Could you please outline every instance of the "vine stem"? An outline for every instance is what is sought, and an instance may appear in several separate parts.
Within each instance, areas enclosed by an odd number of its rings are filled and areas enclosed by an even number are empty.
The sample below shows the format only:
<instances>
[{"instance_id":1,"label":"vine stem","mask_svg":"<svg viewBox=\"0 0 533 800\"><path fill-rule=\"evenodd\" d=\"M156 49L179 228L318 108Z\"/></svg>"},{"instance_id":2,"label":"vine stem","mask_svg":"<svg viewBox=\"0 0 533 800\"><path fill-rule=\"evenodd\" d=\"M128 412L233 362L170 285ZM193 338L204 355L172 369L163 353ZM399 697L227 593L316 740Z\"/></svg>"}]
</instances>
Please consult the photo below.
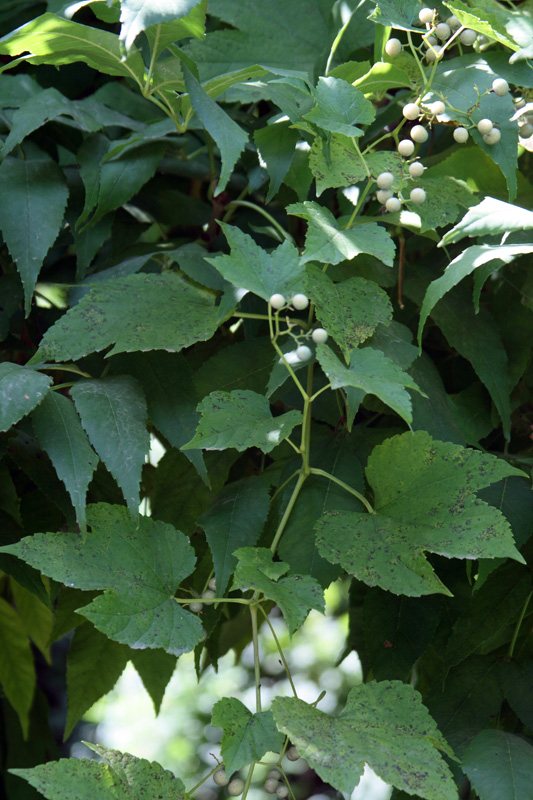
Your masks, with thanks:
<instances>
[{"instance_id":1,"label":"vine stem","mask_svg":"<svg viewBox=\"0 0 533 800\"><path fill-rule=\"evenodd\" d=\"M250 201L242 200L237 199L228 203L228 207L239 207L237 206L246 207L255 210L266 218L280 234L285 239L294 244L294 239L280 224L272 215L260 206Z\"/></svg>"},{"instance_id":2,"label":"vine stem","mask_svg":"<svg viewBox=\"0 0 533 800\"><path fill-rule=\"evenodd\" d=\"M294 489L278 527L270 548L272 553L275 553L280 540L301 489L307 477L305 473L301 471Z\"/></svg>"},{"instance_id":3,"label":"vine stem","mask_svg":"<svg viewBox=\"0 0 533 800\"><path fill-rule=\"evenodd\" d=\"M256 701L256 712L260 712L262 710L261 697L261 678L259 652L258 632L257 617L257 605L253 603L250 607L250 611L252 627L252 634L254 657L254 671L255 679Z\"/></svg>"},{"instance_id":4,"label":"vine stem","mask_svg":"<svg viewBox=\"0 0 533 800\"><path fill-rule=\"evenodd\" d=\"M290 684L295 697L298 698L297 692L295 687L290 669L284 655L284 653L278 638L270 620L267 614L261 605L258 606L263 615L269 627L277 648L288 678Z\"/></svg>"},{"instance_id":5,"label":"vine stem","mask_svg":"<svg viewBox=\"0 0 533 800\"><path fill-rule=\"evenodd\" d=\"M407 37L410 49L416 61L421 74L421 75L425 90L427 87L427 80L426 75L415 47L412 40L412 36L410 31L407 31Z\"/></svg>"},{"instance_id":6,"label":"vine stem","mask_svg":"<svg viewBox=\"0 0 533 800\"><path fill-rule=\"evenodd\" d=\"M532 596L533 596L533 591L528 596L524 602L520 615L517 621L511 642L509 647L508 656L510 658L512 658L514 650L521 626L524 618L527 611L528 606Z\"/></svg>"},{"instance_id":7,"label":"vine stem","mask_svg":"<svg viewBox=\"0 0 533 800\"><path fill-rule=\"evenodd\" d=\"M187 605L194 602L201 602L202 604L229 603L245 605L251 605L251 599L241 598L226 598L228 597L216 598L192 597L190 598L173 598L179 605Z\"/></svg>"},{"instance_id":8,"label":"vine stem","mask_svg":"<svg viewBox=\"0 0 533 800\"><path fill-rule=\"evenodd\" d=\"M370 188L374 182L369 174L369 179L364 190L363 190L359 199L347 223L344 227L345 230L349 229L352 225L360 210L369 192Z\"/></svg>"},{"instance_id":9,"label":"vine stem","mask_svg":"<svg viewBox=\"0 0 533 800\"><path fill-rule=\"evenodd\" d=\"M361 494L344 482L327 472L318 468L310 468L310 473L324 477L334 482L356 497L362 502L369 514L374 514L376 513L369 501Z\"/></svg>"},{"instance_id":10,"label":"vine stem","mask_svg":"<svg viewBox=\"0 0 533 800\"><path fill-rule=\"evenodd\" d=\"M191 795L201 786L219 769L221 765L217 764L205 777L187 792L187 795Z\"/></svg>"}]
</instances>

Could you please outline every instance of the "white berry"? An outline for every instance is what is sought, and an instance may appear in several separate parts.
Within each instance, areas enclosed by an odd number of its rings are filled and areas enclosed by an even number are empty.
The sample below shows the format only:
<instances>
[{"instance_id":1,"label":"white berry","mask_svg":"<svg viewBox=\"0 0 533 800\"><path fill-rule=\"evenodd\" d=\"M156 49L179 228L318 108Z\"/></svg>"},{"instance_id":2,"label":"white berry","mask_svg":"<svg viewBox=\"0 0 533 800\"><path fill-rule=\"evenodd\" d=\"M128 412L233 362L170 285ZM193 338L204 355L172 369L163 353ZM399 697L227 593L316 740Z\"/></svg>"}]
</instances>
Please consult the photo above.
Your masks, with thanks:
<instances>
[{"instance_id":1,"label":"white berry","mask_svg":"<svg viewBox=\"0 0 533 800\"><path fill-rule=\"evenodd\" d=\"M401 201L396 197L392 197L387 200L385 204L385 208L391 213L395 213L401 210Z\"/></svg>"},{"instance_id":2,"label":"white berry","mask_svg":"<svg viewBox=\"0 0 533 800\"><path fill-rule=\"evenodd\" d=\"M504 79L500 78L496 78L492 84L492 90L496 95L501 96L508 94L509 90L509 86L508 82Z\"/></svg>"},{"instance_id":3,"label":"white berry","mask_svg":"<svg viewBox=\"0 0 533 800\"><path fill-rule=\"evenodd\" d=\"M488 145L493 145L499 142L501 138L501 134L500 129L494 128L487 134L483 135L483 141Z\"/></svg>"},{"instance_id":4,"label":"white berry","mask_svg":"<svg viewBox=\"0 0 533 800\"><path fill-rule=\"evenodd\" d=\"M271 306L275 309L279 309L283 308L286 304L286 300L284 296L279 293L275 293L270 297L269 301Z\"/></svg>"},{"instance_id":5,"label":"white berry","mask_svg":"<svg viewBox=\"0 0 533 800\"><path fill-rule=\"evenodd\" d=\"M436 116L444 114L446 109L445 103L439 100L440 101L435 101L429 105L432 114Z\"/></svg>"},{"instance_id":6,"label":"white berry","mask_svg":"<svg viewBox=\"0 0 533 800\"><path fill-rule=\"evenodd\" d=\"M217 769L213 776L213 779L216 785L221 786L225 786L230 782L223 767Z\"/></svg>"},{"instance_id":7,"label":"white berry","mask_svg":"<svg viewBox=\"0 0 533 800\"><path fill-rule=\"evenodd\" d=\"M525 139L526 139L530 138L533 134L533 125L529 123L524 124L520 129L519 127L519 137Z\"/></svg>"},{"instance_id":8,"label":"white berry","mask_svg":"<svg viewBox=\"0 0 533 800\"><path fill-rule=\"evenodd\" d=\"M393 192L389 189L385 189L387 190L380 190L376 193L376 197L378 201L382 205L384 205L389 198L393 196Z\"/></svg>"},{"instance_id":9,"label":"white berry","mask_svg":"<svg viewBox=\"0 0 533 800\"><path fill-rule=\"evenodd\" d=\"M435 30L435 34L439 39L443 41L449 38L451 34L451 29L449 25L441 22L436 26Z\"/></svg>"},{"instance_id":10,"label":"white berry","mask_svg":"<svg viewBox=\"0 0 533 800\"><path fill-rule=\"evenodd\" d=\"M436 37L432 36L427 36L424 40L427 46L431 45L433 46L439 43Z\"/></svg>"},{"instance_id":11,"label":"white berry","mask_svg":"<svg viewBox=\"0 0 533 800\"><path fill-rule=\"evenodd\" d=\"M458 38L461 43L467 45L471 45L475 42L477 37L477 33L470 29L465 29L459 36Z\"/></svg>"},{"instance_id":12,"label":"white berry","mask_svg":"<svg viewBox=\"0 0 533 800\"><path fill-rule=\"evenodd\" d=\"M281 776L281 771L276 768L269 770L267 774L267 779L272 778L276 778L278 781Z\"/></svg>"},{"instance_id":13,"label":"white berry","mask_svg":"<svg viewBox=\"0 0 533 800\"><path fill-rule=\"evenodd\" d=\"M399 55L402 51L402 45L400 41L396 38L392 38L387 41L385 48L385 53L391 57L395 57Z\"/></svg>"},{"instance_id":14,"label":"white berry","mask_svg":"<svg viewBox=\"0 0 533 800\"><path fill-rule=\"evenodd\" d=\"M294 295L291 301L291 305L298 310L303 310L309 306L309 300L307 296L301 293L299 293Z\"/></svg>"},{"instance_id":15,"label":"white berry","mask_svg":"<svg viewBox=\"0 0 533 800\"><path fill-rule=\"evenodd\" d=\"M443 47L436 46L431 49L430 47L425 54L427 61L432 62L436 61L442 53Z\"/></svg>"},{"instance_id":16,"label":"white berry","mask_svg":"<svg viewBox=\"0 0 533 800\"><path fill-rule=\"evenodd\" d=\"M402 113L404 117L410 120L414 120L418 118L420 114L420 107L415 103L409 103L404 106Z\"/></svg>"},{"instance_id":17,"label":"white berry","mask_svg":"<svg viewBox=\"0 0 533 800\"><path fill-rule=\"evenodd\" d=\"M422 143L427 141L429 135L427 130L421 125L416 125L411 129L410 135L413 140L418 143Z\"/></svg>"},{"instance_id":18,"label":"white berry","mask_svg":"<svg viewBox=\"0 0 533 800\"><path fill-rule=\"evenodd\" d=\"M265 791L270 794L275 794L279 786L278 778L271 777L273 778L267 778L264 784Z\"/></svg>"},{"instance_id":19,"label":"white berry","mask_svg":"<svg viewBox=\"0 0 533 800\"><path fill-rule=\"evenodd\" d=\"M276 791L276 793L277 797L281 800L285 800L288 796L289 795L289 791L288 787L284 785L279 785Z\"/></svg>"},{"instance_id":20,"label":"white berry","mask_svg":"<svg viewBox=\"0 0 533 800\"><path fill-rule=\"evenodd\" d=\"M194 613L199 613L203 608L203 604L200 602L194 601L189 604L189 610Z\"/></svg>"},{"instance_id":21,"label":"white berry","mask_svg":"<svg viewBox=\"0 0 533 800\"><path fill-rule=\"evenodd\" d=\"M428 23L432 22L435 13L434 10L427 7L425 7L420 10L418 15L420 22L424 23Z\"/></svg>"},{"instance_id":22,"label":"white berry","mask_svg":"<svg viewBox=\"0 0 533 800\"><path fill-rule=\"evenodd\" d=\"M454 140L458 143L465 143L469 137L469 133L467 129L463 127L457 127L453 132L453 136Z\"/></svg>"},{"instance_id":23,"label":"white berry","mask_svg":"<svg viewBox=\"0 0 533 800\"><path fill-rule=\"evenodd\" d=\"M460 26L461 28L461 24L458 18L454 15L453 15L446 19L446 24L453 30L457 30Z\"/></svg>"},{"instance_id":24,"label":"white berry","mask_svg":"<svg viewBox=\"0 0 533 800\"><path fill-rule=\"evenodd\" d=\"M216 580L215 578L211 578L208 584L209 589L213 591L214 593L216 590Z\"/></svg>"},{"instance_id":25,"label":"white berry","mask_svg":"<svg viewBox=\"0 0 533 800\"><path fill-rule=\"evenodd\" d=\"M408 139L404 139L399 142L398 147L398 153L404 157L408 157L412 155L414 151L415 147L414 142Z\"/></svg>"},{"instance_id":26,"label":"white berry","mask_svg":"<svg viewBox=\"0 0 533 800\"><path fill-rule=\"evenodd\" d=\"M312 340L316 343L324 343L328 340L328 335L327 331L323 328L316 328L312 333Z\"/></svg>"},{"instance_id":27,"label":"white berry","mask_svg":"<svg viewBox=\"0 0 533 800\"><path fill-rule=\"evenodd\" d=\"M312 351L308 346L304 345L297 346L296 353L297 358L301 361L306 361L310 359L312 355Z\"/></svg>"},{"instance_id":28,"label":"white berry","mask_svg":"<svg viewBox=\"0 0 533 800\"><path fill-rule=\"evenodd\" d=\"M484 118L477 123L477 128L480 134L483 135L487 134L491 132L494 126L492 121L488 118Z\"/></svg>"},{"instance_id":29,"label":"white berry","mask_svg":"<svg viewBox=\"0 0 533 800\"><path fill-rule=\"evenodd\" d=\"M421 188L414 188L410 193L410 198L411 202L418 204L424 203L426 199L426 192Z\"/></svg>"},{"instance_id":30,"label":"white berry","mask_svg":"<svg viewBox=\"0 0 533 800\"><path fill-rule=\"evenodd\" d=\"M409 165L409 175L413 178L418 178L422 176L425 170L425 168L422 163L418 161L415 161Z\"/></svg>"},{"instance_id":31,"label":"white berry","mask_svg":"<svg viewBox=\"0 0 533 800\"><path fill-rule=\"evenodd\" d=\"M390 172L384 172L379 174L376 180L377 185L381 189L389 189L393 185L394 181L394 175Z\"/></svg>"},{"instance_id":32,"label":"white berry","mask_svg":"<svg viewBox=\"0 0 533 800\"><path fill-rule=\"evenodd\" d=\"M230 796L237 796L241 795L244 789L244 781L240 778L233 778L229 783L228 788L228 792Z\"/></svg>"},{"instance_id":33,"label":"white berry","mask_svg":"<svg viewBox=\"0 0 533 800\"><path fill-rule=\"evenodd\" d=\"M202 595L202 599L209 600L213 599L216 595L214 590L208 589Z\"/></svg>"},{"instance_id":34,"label":"white berry","mask_svg":"<svg viewBox=\"0 0 533 800\"><path fill-rule=\"evenodd\" d=\"M298 751L297 747L293 746L291 746L287 751L286 756L287 754L287 758L291 761L297 761L300 757L299 751Z\"/></svg>"}]
</instances>

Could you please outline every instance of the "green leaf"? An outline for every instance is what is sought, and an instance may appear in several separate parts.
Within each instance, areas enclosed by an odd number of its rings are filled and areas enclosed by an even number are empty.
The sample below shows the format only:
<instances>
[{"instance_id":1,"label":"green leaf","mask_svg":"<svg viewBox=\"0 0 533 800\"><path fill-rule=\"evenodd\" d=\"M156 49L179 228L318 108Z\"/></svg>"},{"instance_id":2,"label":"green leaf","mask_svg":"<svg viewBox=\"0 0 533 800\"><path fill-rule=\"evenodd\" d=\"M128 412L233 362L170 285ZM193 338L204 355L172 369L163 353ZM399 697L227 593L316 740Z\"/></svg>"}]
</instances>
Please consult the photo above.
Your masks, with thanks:
<instances>
[{"instance_id":1,"label":"green leaf","mask_svg":"<svg viewBox=\"0 0 533 800\"><path fill-rule=\"evenodd\" d=\"M85 623L76 628L70 646L67 658L67 679L68 709L63 740L67 739L77 723L94 703L111 690L122 673L130 656L130 649L115 642L102 634L89 623Z\"/></svg>"},{"instance_id":2,"label":"green leaf","mask_svg":"<svg viewBox=\"0 0 533 800\"><path fill-rule=\"evenodd\" d=\"M281 121L254 131L254 140L260 156L266 167L270 180L269 190L264 202L269 203L277 193L293 161L296 145L300 138L299 132L292 128L289 121Z\"/></svg>"},{"instance_id":3,"label":"green leaf","mask_svg":"<svg viewBox=\"0 0 533 800\"><path fill-rule=\"evenodd\" d=\"M457 242L466 237L489 236L487 235L503 234L511 231L533 229L533 211L490 197L485 197L480 203L470 208L460 222L444 235L438 246L442 246Z\"/></svg>"},{"instance_id":4,"label":"green leaf","mask_svg":"<svg viewBox=\"0 0 533 800\"><path fill-rule=\"evenodd\" d=\"M509 800L533 800L533 785L531 781L533 770L533 747L521 737L501 730L487 730L479 733L464 752L462 767L469 779L473 788L482 800L499 800L503 797Z\"/></svg>"},{"instance_id":5,"label":"green leaf","mask_svg":"<svg viewBox=\"0 0 533 800\"><path fill-rule=\"evenodd\" d=\"M312 260L335 265L344 260L351 260L361 253L370 253L387 265L392 266L394 261L395 245L387 230L376 223L369 222L348 229L340 227L338 222L327 208L312 201L288 205L286 213L308 220L308 226L305 245L305 252L301 260L302 264Z\"/></svg>"},{"instance_id":6,"label":"green leaf","mask_svg":"<svg viewBox=\"0 0 533 800\"><path fill-rule=\"evenodd\" d=\"M522 557L514 545L510 525L499 511L476 498L475 492L506 476L521 474L498 458L452 444L434 441L425 431L398 435L388 439L372 451L366 471L367 479L374 492L374 514L329 511L316 523L317 543L321 554L370 586L377 585L394 593L415 596L437 592L450 593L436 575L423 552L433 552L448 558L470 558L508 556L523 563Z\"/></svg>"},{"instance_id":7,"label":"green leaf","mask_svg":"<svg viewBox=\"0 0 533 800\"><path fill-rule=\"evenodd\" d=\"M43 597L37 594L36 587L30 586L26 588L15 580L10 580L10 587L18 614L26 632L34 644L40 651L48 664L51 664L50 647L50 636L52 632L54 621L54 613L51 609L49 596ZM34 571L22 564L29 573ZM38 580L43 587L43 582L39 574Z\"/></svg>"},{"instance_id":8,"label":"green leaf","mask_svg":"<svg viewBox=\"0 0 533 800\"><path fill-rule=\"evenodd\" d=\"M222 596L226 589L229 579L238 561L233 554L239 547L252 546L257 543L269 511L270 500L267 482L256 476L252 476L225 486L215 503L197 520L204 529L213 558L216 578L218 596ZM232 771L225 761L228 772Z\"/></svg>"},{"instance_id":9,"label":"green leaf","mask_svg":"<svg viewBox=\"0 0 533 800\"><path fill-rule=\"evenodd\" d=\"M465 277L480 267L493 262L495 267L510 263L522 254L533 253L533 244L514 244L484 245L468 247L452 260L441 277L431 282L426 292L420 313L418 332L418 339L420 344L425 322L439 300Z\"/></svg>"},{"instance_id":10,"label":"green leaf","mask_svg":"<svg viewBox=\"0 0 533 800\"><path fill-rule=\"evenodd\" d=\"M295 246L286 240L270 253L256 244L253 238L236 227L223 223L222 227L231 249L230 255L222 255L205 259L216 268L225 279L238 287L252 292L267 301L275 293L282 293L288 296L304 289L304 280L305 270Z\"/></svg>"},{"instance_id":11,"label":"green leaf","mask_svg":"<svg viewBox=\"0 0 533 800\"><path fill-rule=\"evenodd\" d=\"M443 4L455 15L462 25L504 45L515 51L519 49L519 45L509 36L507 31L496 15L489 12L484 8L468 6L459 0L452 0L452 2L444 2Z\"/></svg>"},{"instance_id":12,"label":"green leaf","mask_svg":"<svg viewBox=\"0 0 533 800\"><path fill-rule=\"evenodd\" d=\"M379 3L373 0L376 6L369 18L374 22L383 26L389 26L396 29L418 32L424 32L420 26L418 15L420 8L420 4L415 0L408 0L406 3L401 0L379 0Z\"/></svg>"},{"instance_id":13,"label":"green leaf","mask_svg":"<svg viewBox=\"0 0 533 800\"><path fill-rule=\"evenodd\" d=\"M373 282L362 278L351 278L336 284L316 266L307 266L309 293L316 307L316 315L324 327L342 350L348 364L351 351L369 337L380 323L387 325L392 317L392 308L387 294Z\"/></svg>"},{"instance_id":14,"label":"green leaf","mask_svg":"<svg viewBox=\"0 0 533 800\"><path fill-rule=\"evenodd\" d=\"M248 142L248 136L242 129L207 93L191 72L183 65L183 71L187 90L194 110L208 133L216 143L220 151L222 164L219 180L216 187L215 196L225 189L237 160Z\"/></svg>"},{"instance_id":15,"label":"green leaf","mask_svg":"<svg viewBox=\"0 0 533 800\"><path fill-rule=\"evenodd\" d=\"M125 508L102 503L88 507L87 519L93 530L83 543L78 534L40 533L23 539L17 544L0 548L0 552L9 552L41 570L44 574L68 585L87 590L102 589L106 591L79 611L105 635L132 648L159 647L175 655L191 651L202 637L202 626L196 616L183 609L174 599L174 593L180 584L193 570L196 558L186 536L169 524L142 517L135 523Z\"/></svg>"},{"instance_id":16,"label":"green leaf","mask_svg":"<svg viewBox=\"0 0 533 800\"><path fill-rule=\"evenodd\" d=\"M20 722L24 737L27 738L29 730L29 713L32 705L36 682L35 672L30 642L18 615L9 603L4 599L0 597L0 635L2 643L0 650L0 683L6 698L17 714Z\"/></svg>"},{"instance_id":17,"label":"green leaf","mask_svg":"<svg viewBox=\"0 0 533 800\"><path fill-rule=\"evenodd\" d=\"M314 138L309 156L309 165L316 180L317 197L321 195L324 190L331 187L338 188L347 187L368 179L369 173L375 177L382 171L392 171L399 179L402 174L402 159L397 152L384 151L368 154L363 160L356 151L350 138L339 134L333 134L325 147L323 139L318 136Z\"/></svg>"},{"instance_id":18,"label":"green leaf","mask_svg":"<svg viewBox=\"0 0 533 800\"><path fill-rule=\"evenodd\" d=\"M44 398L52 381L50 377L39 372L29 367L25 367L5 361L0 364L0 431L7 431L23 417L35 408Z\"/></svg>"},{"instance_id":19,"label":"green leaf","mask_svg":"<svg viewBox=\"0 0 533 800\"><path fill-rule=\"evenodd\" d=\"M76 512L76 518L82 532L86 531L85 509L87 489L98 463L98 459L91 447L73 403L58 392L49 392L33 413L32 418L34 429L42 447L48 453L59 478L64 482Z\"/></svg>"},{"instance_id":20,"label":"green leaf","mask_svg":"<svg viewBox=\"0 0 533 800\"><path fill-rule=\"evenodd\" d=\"M0 182L10 187L9 203L0 203L0 226L5 242L16 265L24 287L26 316L30 313L33 291L44 259L48 251L53 244L60 230L68 197L68 191L62 171L48 155L33 148L27 148L28 152L26 159L7 157L0 166Z\"/></svg>"},{"instance_id":21,"label":"green leaf","mask_svg":"<svg viewBox=\"0 0 533 800\"><path fill-rule=\"evenodd\" d=\"M71 758L61 759L27 769L11 769L11 773L22 778L49 800L71 800L74 796L79 800L123 800L130 797L147 800L157 797L163 800L180 800L185 794L185 788L181 780L157 763L138 758L132 755L103 747L98 745L87 744L104 760L104 764L95 760Z\"/></svg>"},{"instance_id":22,"label":"green leaf","mask_svg":"<svg viewBox=\"0 0 533 800\"><path fill-rule=\"evenodd\" d=\"M160 275L150 274L138 274L106 281L102 285L96 286L46 332L39 349L32 362L47 361L76 360L90 353L115 345L108 355L124 352L165 349L176 353L196 342L210 338L218 326L218 314L211 295L185 281L176 274L166 272Z\"/></svg>"},{"instance_id":23,"label":"green leaf","mask_svg":"<svg viewBox=\"0 0 533 800\"><path fill-rule=\"evenodd\" d=\"M161 53L168 47L178 41L192 36L198 39L203 39L205 35L206 9L207 4L206 0L185 0L188 4L193 6L187 15L177 19L173 17L151 27L146 30L146 35L150 44L152 58L156 61ZM166 13L166 9L159 5L158 14ZM157 73L157 68L161 66L163 62L159 60L153 73Z\"/></svg>"},{"instance_id":24,"label":"green leaf","mask_svg":"<svg viewBox=\"0 0 533 800\"><path fill-rule=\"evenodd\" d=\"M248 389L264 394L275 356L270 339L266 337L245 341L237 342L220 350L204 362L198 371L194 375L194 383L199 396L203 397L214 390L231 391L237 389Z\"/></svg>"},{"instance_id":25,"label":"green leaf","mask_svg":"<svg viewBox=\"0 0 533 800\"><path fill-rule=\"evenodd\" d=\"M353 81L353 85L365 94L373 94L398 88L411 87L411 81L406 71L400 67L390 63L376 62L372 67L361 76L357 76Z\"/></svg>"},{"instance_id":26,"label":"green leaf","mask_svg":"<svg viewBox=\"0 0 533 800\"><path fill-rule=\"evenodd\" d=\"M124 43L127 52L129 51L136 37L150 26L172 21L185 17L198 5L199 0L169 0L163 5L157 0L122 0L120 20L122 24L120 38Z\"/></svg>"},{"instance_id":27,"label":"green leaf","mask_svg":"<svg viewBox=\"0 0 533 800\"><path fill-rule=\"evenodd\" d=\"M502 683L505 697L518 718L522 720L528 728L533 729L533 659L504 660L501 665L502 673Z\"/></svg>"},{"instance_id":28,"label":"green leaf","mask_svg":"<svg viewBox=\"0 0 533 800\"><path fill-rule=\"evenodd\" d=\"M316 104L312 110L305 114L303 118L311 122L316 126L331 133L336 133L351 137L360 137L365 132L356 123L365 125L371 123L375 118L375 111L371 102L365 98L363 93L343 79L331 77L320 77L317 86L312 91Z\"/></svg>"},{"instance_id":29,"label":"green leaf","mask_svg":"<svg viewBox=\"0 0 533 800\"><path fill-rule=\"evenodd\" d=\"M408 373L403 371L381 351L368 347L351 350L349 368L345 367L329 347L321 343L316 348L318 361L328 378L332 389L336 389L347 386L361 389L366 393L373 394L397 412L409 425L412 421L412 409L410 396L405 387L419 390L418 386Z\"/></svg>"},{"instance_id":30,"label":"green leaf","mask_svg":"<svg viewBox=\"0 0 533 800\"><path fill-rule=\"evenodd\" d=\"M300 423L302 418L301 412L293 410L273 418L268 401L265 397L249 390L236 390L231 392L214 391L198 404L198 410L202 415L195 437L181 450L193 448L199 449L216 450L234 448L241 452L251 447L259 447L263 452L268 453L285 438L289 436L294 427Z\"/></svg>"},{"instance_id":31,"label":"green leaf","mask_svg":"<svg viewBox=\"0 0 533 800\"><path fill-rule=\"evenodd\" d=\"M428 800L456 800L457 791L452 775L437 748L450 754L450 750L422 702L419 694L411 687L397 680L360 685L351 689L344 709L338 718L334 718L296 698L274 698L272 709L277 725L297 747L301 755L324 781L342 792L351 793L360 780L366 763L387 783Z\"/></svg>"},{"instance_id":32,"label":"green leaf","mask_svg":"<svg viewBox=\"0 0 533 800\"><path fill-rule=\"evenodd\" d=\"M24 60L34 64L52 64L57 66L82 61L93 69L106 74L130 78L142 88L144 78L144 63L140 53L134 49L124 60L118 36L106 31L67 20L47 12L0 39L0 53L15 56L25 53ZM54 47L49 47L52 40Z\"/></svg>"},{"instance_id":33,"label":"green leaf","mask_svg":"<svg viewBox=\"0 0 533 800\"><path fill-rule=\"evenodd\" d=\"M287 577L281 577L288 569L288 565L283 562L272 562L273 554L266 548L243 547L233 553L239 561L235 573L232 589L261 591L265 597L275 602L285 618L290 636L303 624L311 608L324 613L325 605L323 592L318 582L308 575L291 575Z\"/></svg>"},{"instance_id":34,"label":"green leaf","mask_svg":"<svg viewBox=\"0 0 533 800\"><path fill-rule=\"evenodd\" d=\"M259 761L269 752L279 753L283 745L284 737L276 728L271 710L254 713L250 712L242 702L236 698L225 697L216 703L213 709L211 725L222 728L223 732L221 747L221 754L227 774L231 774L254 761Z\"/></svg>"},{"instance_id":35,"label":"green leaf","mask_svg":"<svg viewBox=\"0 0 533 800\"><path fill-rule=\"evenodd\" d=\"M158 715L161 707L166 688L173 675L177 663L176 657L160 649L151 650L145 649L141 650L130 651L130 659L141 679L146 690L151 697L156 715Z\"/></svg>"},{"instance_id":36,"label":"green leaf","mask_svg":"<svg viewBox=\"0 0 533 800\"><path fill-rule=\"evenodd\" d=\"M72 387L71 394L85 430L96 451L121 488L128 507L133 516L137 517L139 502L139 489L142 467L149 449L149 436L146 426L147 411L144 396L138 383L134 378L125 375L97 380L81 380Z\"/></svg>"},{"instance_id":37,"label":"green leaf","mask_svg":"<svg viewBox=\"0 0 533 800\"><path fill-rule=\"evenodd\" d=\"M432 176L432 169L428 169L421 179L410 186L419 185L426 191L426 201L422 204L414 204L408 198L405 207L409 213L408 220L405 210L390 216L391 221L398 218L401 223L419 230L421 234L453 223L475 200L471 190L465 182L447 175L436 177Z\"/></svg>"}]
</instances>

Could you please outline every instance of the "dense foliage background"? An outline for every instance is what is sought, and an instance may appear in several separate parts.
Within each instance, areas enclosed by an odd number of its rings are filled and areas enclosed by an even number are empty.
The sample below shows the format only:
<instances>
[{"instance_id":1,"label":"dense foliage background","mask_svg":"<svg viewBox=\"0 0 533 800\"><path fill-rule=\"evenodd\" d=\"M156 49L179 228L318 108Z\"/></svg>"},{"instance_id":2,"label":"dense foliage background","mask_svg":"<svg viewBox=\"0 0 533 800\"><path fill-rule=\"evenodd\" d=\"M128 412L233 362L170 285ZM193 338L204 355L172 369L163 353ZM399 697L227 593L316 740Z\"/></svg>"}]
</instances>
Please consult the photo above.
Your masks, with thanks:
<instances>
[{"instance_id":1,"label":"dense foliage background","mask_svg":"<svg viewBox=\"0 0 533 800\"><path fill-rule=\"evenodd\" d=\"M85 712L112 688L130 660L158 710L180 654L192 652L197 675L251 646L255 702L227 693L212 708L211 724L222 730L221 755L235 797L264 781L268 766L278 769L277 797L353 791L367 762L402 798L508 800L533 799L532 452L533 68L533 4L456 0L428 10L414 0L354 3L350 0L209 0L98 0L69 3L12 0L0 8L0 178L3 190L0 206L0 642L2 798L165 798L201 794L218 766L214 758L192 782L141 759L93 744L95 760L67 758ZM324 592L337 579L350 621L344 657L356 650L363 666L363 683L355 674L342 711L308 695L291 673L293 638L311 610L325 611ZM305 781L285 766L294 745L309 767ZM157 464L146 460L154 438L165 450ZM277 684L272 652L287 679Z\"/></svg>"}]
</instances>

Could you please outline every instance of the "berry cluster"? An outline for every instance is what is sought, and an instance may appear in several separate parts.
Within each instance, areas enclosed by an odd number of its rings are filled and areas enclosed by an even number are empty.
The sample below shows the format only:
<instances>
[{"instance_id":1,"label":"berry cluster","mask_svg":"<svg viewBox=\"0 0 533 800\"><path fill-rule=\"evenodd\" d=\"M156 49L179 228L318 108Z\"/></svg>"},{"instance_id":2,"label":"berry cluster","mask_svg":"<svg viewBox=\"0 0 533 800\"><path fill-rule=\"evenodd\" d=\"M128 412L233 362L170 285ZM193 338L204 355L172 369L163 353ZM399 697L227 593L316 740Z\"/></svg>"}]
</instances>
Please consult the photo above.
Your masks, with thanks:
<instances>
[{"instance_id":1,"label":"berry cluster","mask_svg":"<svg viewBox=\"0 0 533 800\"><path fill-rule=\"evenodd\" d=\"M208 589L204 591L199 600L191 602L188 607L191 612L196 613L201 612L203 608L203 604L202 600L212 600L216 595L216 582L215 578L211 578L208 584Z\"/></svg>"},{"instance_id":2,"label":"berry cluster","mask_svg":"<svg viewBox=\"0 0 533 800\"><path fill-rule=\"evenodd\" d=\"M274 795L280 800L286 800L290 792L286 776L279 768L272 768L267 774L264 784L264 788L267 794ZM216 785L220 787L227 786L229 795L235 797L239 796L243 793L245 785L244 781L240 777L235 776L230 780L227 775L224 766L220 765L213 774L213 780ZM290 746L286 753L288 760L294 762L300 759L300 754L295 746Z\"/></svg>"},{"instance_id":3,"label":"berry cluster","mask_svg":"<svg viewBox=\"0 0 533 800\"><path fill-rule=\"evenodd\" d=\"M289 324L288 331L294 339L297 346L295 350L291 353L286 354L285 358L291 363L304 362L309 360L312 356L312 349L307 345L301 343L301 340L310 338L315 344L327 342L328 336L327 332L324 328L318 327L311 332L306 334L301 333L297 335L292 332L293 325ZM290 301L286 299L281 293L275 293L270 297L269 302L270 306L278 312L290 306L297 310L303 310L307 308L309 304L309 298L305 295L300 293L294 295Z\"/></svg>"},{"instance_id":4,"label":"berry cluster","mask_svg":"<svg viewBox=\"0 0 533 800\"><path fill-rule=\"evenodd\" d=\"M395 178L391 172L383 172L377 176L376 181L378 188L376 195L377 200L391 213L400 211L402 205L405 200L400 190L394 196L393 189ZM419 178L423 175L425 169L420 161L413 161L408 167L409 178L415 180ZM409 198L412 203L419 204L424 203L426 199L426 193L424 189L419 187L414 187L410 192Z\"/></svg>"}]
</instances>

